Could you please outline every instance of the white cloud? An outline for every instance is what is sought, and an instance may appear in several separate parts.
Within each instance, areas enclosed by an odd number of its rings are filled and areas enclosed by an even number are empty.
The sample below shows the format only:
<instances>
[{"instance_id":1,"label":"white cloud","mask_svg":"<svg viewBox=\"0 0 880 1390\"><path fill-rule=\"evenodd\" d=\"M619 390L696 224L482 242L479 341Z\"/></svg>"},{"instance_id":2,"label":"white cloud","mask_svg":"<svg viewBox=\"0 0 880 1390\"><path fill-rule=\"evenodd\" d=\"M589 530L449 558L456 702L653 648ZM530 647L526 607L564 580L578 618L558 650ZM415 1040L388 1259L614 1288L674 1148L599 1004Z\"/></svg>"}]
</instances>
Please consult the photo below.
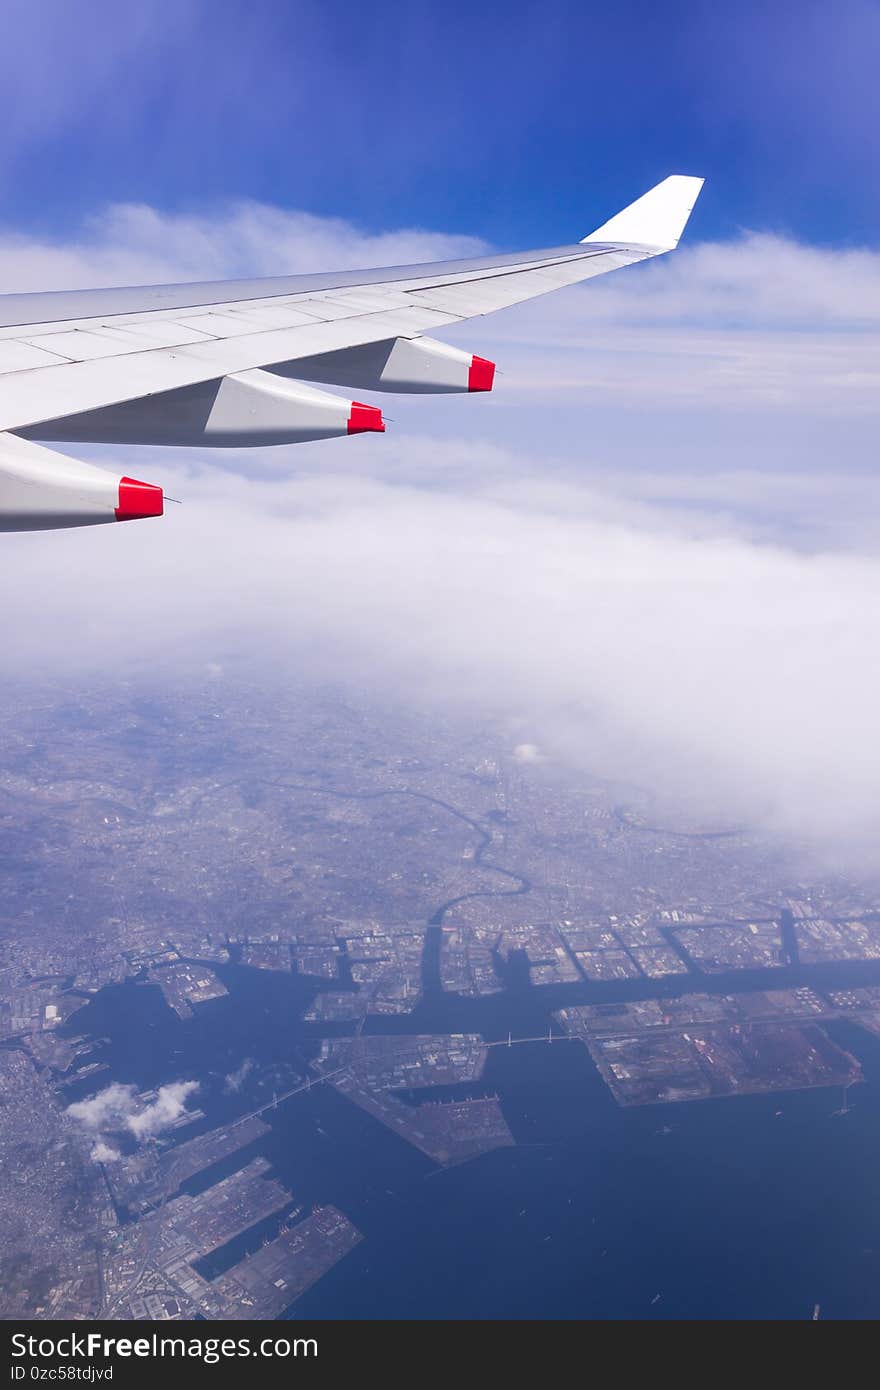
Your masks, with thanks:
<instances>
[{"instance_id":1,"label":"white cloud","mask_svg":"<svg viewBox=\"0 0 880 1390\"><path fill-rule=\"evenodd\" d=\"M157 1134L174 1123L185 1112L187 1098L199 1090L199 1083L195 1081L184 1081L164 1085L159 1088L155 1101L140 1112L128 1116L126 1125L130 1132L140 1141Z\"/></svg>"},{"instance_id":2,"label":"white cloud","mask_svg":"<svg viewBox=\"0 0 880 1390\"><path fill-rule=\"evenodd\" d=\"M172 1125L185 1111L187 1098L200 1089L197 1081L182 1081L161 1086L157 1092L155 1100L145 1107L140 1107L135 1086L114 1083L89 1099L74 1103L67 1107L67 1115L89 1131L111 1133L127 1130L140 1143ZM102 1139L93 1147L92 1156L96 1161L111 1161L110 1156L118 1156Z\"/></svg>"},{"instance_id":3,"label":"white cloud","mask_svg":"<svg viewBox=\"0 0 880 1390\"><path fill-rule=\"evenodd\" d=\"M118 1150L107 1144L103 1141L99 1141L93 1146L90 1157L94 1162L107 1164L119 1161L121 1155Z\"/></svg>"},{"instance_id":4,"label":"white cloud","mask_svg":"<svg viewBox=\"0 0 880 1390\"><path fill-rule=\"evenodd\" d=\"M118 1083L114 1083L87 1100L76 1102L67 1107L68 1116L83 1125L86 1129L97 1130L110 1126L125 1118L131 1111L134 1104L135 1088Z\"/></svg>"},{"instance_id":5,"label":"white cloud","mask_svg":"<svg viewBox=\"0 0 880 1390\"><path fill-rule=\"evenodd\" d=\"M268 672L285 664L407 698L516 717L521 736L548 756L645 784L830 851L868 855L879 831L880 748L874 731L880 699L880 509L874 477L880 346L880 254L826 251L750 236L731 248L701 247L458 330L458 340L497 356L503 367L495 399L388 400L389 435L252 455L127 452L125 470L164 483L187 504L158 523L3 540L4 583L18 597L4 638L10 668L27 673L158 671L166 681L198 660L229 664L245 654ZM252 207L193 224L144 210L111 214L96 237L66 249L84 278L98 247L107 265L174 266L176 274L215 275L442 253L439 240L367 240L343 225Z\"/></svg>"},{"instance_id":6,"label":"white cloud","mask_svg":"<svg viewBox=\"0 0 880 1390\"><path fill-rule=\"evenodd\" d=\"M785 238L749 232L733 243L692 243L689 236L675 255L644 266L637 297L627 290L620 277L602 281L593 317L615 324L644 324L648 321L708 326L717 329L742 326L806 330L864 327L876 332L880 313L880 256L876 249L834 249L810 247Z\"/></svg>"}]
</instances>

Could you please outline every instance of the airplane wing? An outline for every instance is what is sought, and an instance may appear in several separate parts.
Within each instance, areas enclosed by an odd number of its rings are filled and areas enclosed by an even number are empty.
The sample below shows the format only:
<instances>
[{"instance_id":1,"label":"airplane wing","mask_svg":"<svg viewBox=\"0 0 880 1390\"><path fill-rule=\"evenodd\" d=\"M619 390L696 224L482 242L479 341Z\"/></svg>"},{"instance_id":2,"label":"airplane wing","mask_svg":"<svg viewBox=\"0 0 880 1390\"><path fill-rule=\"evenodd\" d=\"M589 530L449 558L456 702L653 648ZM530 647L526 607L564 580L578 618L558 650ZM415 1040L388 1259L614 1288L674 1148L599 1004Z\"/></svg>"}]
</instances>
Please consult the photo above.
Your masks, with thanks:
<instances>
[{"instance_id":1,"label":"airplane wing","mask_svg":"<svg viewBox=\"0 0 880 1390\"><path fill-rule=\"evenodd\" d=\"M380 408L318 388L313 382L357 391L442 392L490 390L495 365L430 337L443 328L675 249L704 180L674 174L575 245L520 253L356 272L178 285L0 296L0 530L50 529L162 515L163 489L48 450L41 441L231 447L298 442L385 429Z\"/></svg>"}]
</instances>

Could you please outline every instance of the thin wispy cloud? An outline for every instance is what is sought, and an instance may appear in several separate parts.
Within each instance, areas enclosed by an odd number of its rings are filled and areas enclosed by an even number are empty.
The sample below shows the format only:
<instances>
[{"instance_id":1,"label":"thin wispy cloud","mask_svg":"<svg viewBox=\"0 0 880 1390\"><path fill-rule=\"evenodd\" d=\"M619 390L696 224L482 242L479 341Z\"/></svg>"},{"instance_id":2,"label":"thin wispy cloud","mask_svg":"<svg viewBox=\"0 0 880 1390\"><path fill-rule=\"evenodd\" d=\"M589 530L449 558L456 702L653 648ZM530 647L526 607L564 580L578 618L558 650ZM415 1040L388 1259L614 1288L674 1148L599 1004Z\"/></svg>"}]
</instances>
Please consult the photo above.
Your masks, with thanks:
<instances>
[{"instance_id":1,"label":"thin wispy cloud","mask_svg":"<svg viewBox=\"0 0 880 1390\"><path fill-rule=\"evenodd\" d=\"M142 204L115 204L95 212L61 240L0 231L0 293L270 275L306 273L328 269L352 269L478 254L484 245L476 238L424 231L416 228L387 233L370 233L343 219L325 218L248 201L236 201L204 214L167 214Z\"/></svg>"},{"instance_id":2,"label":"thin wispy cloud","mask_svg":"<svg viewBox=\"0 0 880 1390\"><path fill-rule=\"evenodd\" d=\"M238 1094L244 1086L248 1078L255 1069L256 1065L254 1059L247 1057L238 1067L224 1076L224 1091L228 1094Z\"/></svg>"}]
</instances>

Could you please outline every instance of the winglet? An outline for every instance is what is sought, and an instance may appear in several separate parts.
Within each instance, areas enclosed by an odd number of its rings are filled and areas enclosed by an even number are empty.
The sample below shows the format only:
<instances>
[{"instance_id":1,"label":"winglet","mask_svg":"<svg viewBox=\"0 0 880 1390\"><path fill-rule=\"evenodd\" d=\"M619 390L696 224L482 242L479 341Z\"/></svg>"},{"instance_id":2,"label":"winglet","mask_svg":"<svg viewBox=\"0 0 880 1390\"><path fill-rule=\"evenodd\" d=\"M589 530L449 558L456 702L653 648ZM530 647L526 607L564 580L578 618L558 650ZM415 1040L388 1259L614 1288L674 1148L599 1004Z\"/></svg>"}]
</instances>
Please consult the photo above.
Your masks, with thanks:
<instances>
[{"instance_id":1,"label":"winglet","mask_svg":"<svg viewBox=\"0 0 880 1390\"><path fill-rule=\"evenodd\" d=\"M667 251L676 247L704 182L703 178L679 175L671 175L621 211L584 239L582 244L595 242L644 245Z\"/></svg>"}]
</instances>

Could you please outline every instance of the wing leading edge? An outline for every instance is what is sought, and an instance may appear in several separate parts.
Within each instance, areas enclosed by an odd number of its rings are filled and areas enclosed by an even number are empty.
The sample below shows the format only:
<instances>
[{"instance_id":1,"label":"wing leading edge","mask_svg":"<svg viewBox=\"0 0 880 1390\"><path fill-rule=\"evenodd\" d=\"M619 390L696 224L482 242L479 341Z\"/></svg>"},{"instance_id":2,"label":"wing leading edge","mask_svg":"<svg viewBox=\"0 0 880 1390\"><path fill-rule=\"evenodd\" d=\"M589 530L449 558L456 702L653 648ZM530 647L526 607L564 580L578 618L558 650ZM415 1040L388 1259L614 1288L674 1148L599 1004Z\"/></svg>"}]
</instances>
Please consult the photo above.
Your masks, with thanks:
<instances>
[{"instance_id":1,"label":"wing leading edge","mask_svg":"<svg viewBox=\"0 0 880 1390\"><path fill-rule=\"evenodd\" d=\"M703 179L672 175L578 243L541 251L326 275L64 293L0 296L0 530L44 529L161 514L161 491L42 449L39 441L250 447L385 429L378 408L320 390L306 381L372 391L417 392L483 391L493 387L494 364L431 338L429 333L675 249L702 185Z\"/></svg>"}]
</instances>

